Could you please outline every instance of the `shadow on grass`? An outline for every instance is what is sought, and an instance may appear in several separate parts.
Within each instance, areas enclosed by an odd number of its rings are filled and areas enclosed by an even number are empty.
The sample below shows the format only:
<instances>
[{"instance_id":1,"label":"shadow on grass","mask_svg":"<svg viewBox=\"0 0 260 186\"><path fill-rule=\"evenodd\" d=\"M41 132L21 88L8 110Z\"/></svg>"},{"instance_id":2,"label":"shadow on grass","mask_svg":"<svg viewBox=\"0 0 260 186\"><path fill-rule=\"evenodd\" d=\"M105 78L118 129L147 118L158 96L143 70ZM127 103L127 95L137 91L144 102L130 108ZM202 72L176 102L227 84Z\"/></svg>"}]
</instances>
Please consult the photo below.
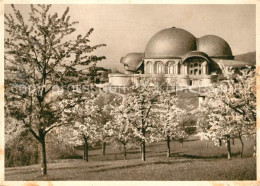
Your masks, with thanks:
<instances>
[{"instance_id":1,"label":"shadow on grass","mask_svg":"<svg viewBox=\"0 0 260 186\"><path fill-rule=\"evenodd\" d=\"M98 168L106 166L107 165L87 165L86 163L86 166L77 167L73 166L69 167L71 166L63 167L58 167L52 168L48 168L48 170L57 170L72 169L83 169L90 168L90 169L94 168Z\"/></svg>"},{"instance_id":2,"label":"shadow on grass","mask_svg":"<svg viewBox=\"0 0 260 186\"><path fill-rule=\"evenodd\" d=\"M118 151L119 152L111 152L113 153L108 152L104 155L98 154L99 155L95 154L90 154L89 157L95 157L100 155L102 157L114 155L123 155L124 154L123 150L122 152ZM131 151L127 151L127 155L133 154L131 155L140 154L140 150L129 150ZM151 150L146 150L146 152L147 154L152 153L154 152Z\"/></svg>"},{"instance_id":3,"label":"shadow on grass","mask_svg":"<svg viewBox=\"0 0 260 186\"><path fill-rule=\"evenodd\" d=\"M209 156L203 156L193 155L183 154L177 153L173 153L173 157L180 157L194 159L222 159L227 158L227 154L223 154L223 152L221 155ZM232 152L231 157L236 157L240 155L240 152L236 152L238 153L233 153Z\"/></svg>"},{"instance_id":4,"label":"shadow on grass","mask_svg":"<svg viewBox=\"0 0 260 186\"><path fill-rule=\"evenodd\" d=\"M40 169L36 169L38 170L25 170L19 171L19 174L24 174L27 175L25 174L39 173L40 175ZM5 174L8 174L8 176L11 175L17 175L17 172L6 172L5 170Z\"/></svg>"},{"instance_id":5,"label":"shadow on grass","mask_svg":"<svg viewBox=\"0 0 260 186\"><path fill-rule=\"evenodd\" d=\"M54 167L48 167L48 171L53 170L57 170L72 169L82 169L91 168L89 169L94 168L98 168L106 166L107 165L87 165L82 167L69 166L63 167L58 167L52 168ZM41 173L40 169L34 169L36 170L29 169L31 170L19 170L19 173L24 174L40 173L39 174ZM5 172L9 174L7 175L16 175L17 173L16 171L12 172L9 172L7 171Z\"/></svg>"},{"instance_id":6,"label":"shadow on grass","mask_svg":"<svg viewBox=\"0 0 260 186\"><path fill-rule=\"evenodd\" d=\"M120 170L128 168L133 168L147 166L151 165L166 164L168 165L177 164L191 162L193 161L191 160L185 160L183 161L165 161L149 162L144 162L137 164L132 165L116 166L114 167L104 168L96 170L90 171L88 172L101 172L113 170Z\"/></svg>"},{"instance_id":7,"label":"shadow on grass","mask_svg":"<svg viewBox=\"0 0 260 186\"><path fill-rule=\"evenodd\" d=\"M194 161L192 160L183 160L181 161L164 161L146 162L142 162L137 164L129 165L123 165L104 167L108 165L103 165L87 166L89 165L78 167L62 167L52 168L48 168L49 171L64 170L75 169L84 171L83 170L85 169L84 173L95 173L108 171L115 170L120 170L132 168L141 167L145 166L162 164L163 165L169 165L185 163ZM45 180L50 180L48 179L54 180L58 180L60 179L50 176L52 175L46 175L48 176L41 175L39 170L34 170L36 171L28 170L30 171L25 171L21 173L24 174L33 174L31 173L37 174L34 178L34 179ZM9 173L9 175L12 175L12 173Z\"/></svg>"},{"instance_id":8,"label":"shadow on grass","mask_svg":"<svg viewBox=\"0 0 260 186\"><path fill-rule=\"evenodd\" d=\"M58 159L82 159L82 156L78 155L73 155L69 156L62 156Z\"/></svg>"}]
</instances>

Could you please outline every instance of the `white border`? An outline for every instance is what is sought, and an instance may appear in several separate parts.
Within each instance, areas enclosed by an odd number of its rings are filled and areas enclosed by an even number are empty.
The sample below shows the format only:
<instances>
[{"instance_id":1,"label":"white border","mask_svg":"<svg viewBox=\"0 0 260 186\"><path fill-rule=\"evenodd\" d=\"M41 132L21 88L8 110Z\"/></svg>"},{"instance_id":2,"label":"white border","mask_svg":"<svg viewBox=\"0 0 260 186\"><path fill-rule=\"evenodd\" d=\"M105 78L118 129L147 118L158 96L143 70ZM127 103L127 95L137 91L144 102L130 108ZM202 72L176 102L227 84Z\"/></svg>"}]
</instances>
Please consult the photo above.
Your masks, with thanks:
<instances>
[{"instance_id":1,"label":"white border","mask_svg":"<svg viewBox=\"0 0 260 186\"><path fill-rule=\"evenodd\" d=\"M241 185L260 185L260 173L259 175L260 167L259 161L260 137L259 132L260 126L259 119L260 111L259 107L260 103L259 95L260 96L259 90L260 86L260 70L259 65L260 55L259 51L260 47L260 1L254 0L211 0L213 1L205 0L183 0L181 1L175 0L109 0L111 1L105 0L4 0L0 0L0 27L1 31L0 38L1 45L0 52L1 59L0 66L0 186L5 185L15 186L20 185L34 186L35 185L47 186L58 185L68 186L75 185L84 185L88 184L95 185L103 185L110 186L123 185L130 184L128 185L142 186L145 184L153 186L159 184L163 186L174 185ZM256 4L256 56L257 66L257 143L257 165L257 181L145 181L79 181L73 181L73 183L70 181L26 181L4 181L4 113L4 28L4 4L40 4L38 3L53 4Z\"/></svg>"}]
</instances>

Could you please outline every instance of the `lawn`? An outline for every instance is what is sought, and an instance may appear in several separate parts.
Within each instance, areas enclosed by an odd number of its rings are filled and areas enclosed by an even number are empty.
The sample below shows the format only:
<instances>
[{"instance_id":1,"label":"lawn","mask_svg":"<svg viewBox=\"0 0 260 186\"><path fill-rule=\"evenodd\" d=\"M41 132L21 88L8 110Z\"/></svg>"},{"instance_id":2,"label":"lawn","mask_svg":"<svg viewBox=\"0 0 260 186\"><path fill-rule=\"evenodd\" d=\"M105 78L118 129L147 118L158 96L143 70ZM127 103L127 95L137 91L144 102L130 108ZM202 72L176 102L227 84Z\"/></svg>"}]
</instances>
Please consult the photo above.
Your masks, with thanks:
<instances>
[{"instance_id":1,"label":"lawn","mask_svg":"<svg viewBox=\"0 0 260 186\"><path fill-rule=\"evenodd\" d=\"M245 149L244 158L240 159L239 156L240 145L238 140L235 140L235 145L232 145L233 158L229 160L226 159L226 146L216 147L211 141L206 149L206 142L194 138L189 141L184 143L183 149L180 143L176 142L171 143L172 153L172 157L166 158L166 142L160 142L152 144L147 147L147 161L143 163L140 159L140 153L138 149L130 149L127 156L128 160L123 160L123 156L121 152L111 146L107 146L107 152L105 156L101 155L101 149L90 150L89 162L79 159L72 159L54 160L48 163L48 176L41 176L39 165L34 165L23 167L14 167L5 169L5 180L92 180L256 180L256 159L252 158L253 150L253 141L249 140L245 141ZM82 153L79 149L78 154Z\"/></svg>"}]
</instances>

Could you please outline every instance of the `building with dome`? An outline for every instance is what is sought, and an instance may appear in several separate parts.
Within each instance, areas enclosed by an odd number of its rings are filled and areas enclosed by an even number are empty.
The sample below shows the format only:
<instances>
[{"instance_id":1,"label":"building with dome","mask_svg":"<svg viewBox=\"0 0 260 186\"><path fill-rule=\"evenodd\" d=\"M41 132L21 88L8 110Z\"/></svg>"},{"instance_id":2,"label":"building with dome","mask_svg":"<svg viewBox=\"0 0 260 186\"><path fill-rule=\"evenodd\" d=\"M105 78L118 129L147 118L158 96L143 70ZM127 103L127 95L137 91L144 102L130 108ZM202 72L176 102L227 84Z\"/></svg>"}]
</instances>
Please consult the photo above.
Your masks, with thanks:
<instances>
[{"instance_id":1,"label":"building with dome","mask_svg":"<svg viewBox=\"0 0 260 186\"><path fill-rule=\"evenodd\" d=\"M153 77L164 77L167 83L177 82L185 86L209 86L221 78L221 71L219 65L221 63L225 66L239 67L239 68L250 64L249 63L234 60L231 48L227 42L219 36L213 35L207 35L197 38L189 32L183 29L173 27L164 29L155 34L147 43L144 53L129 53L120 59L120 63L125 66L125 74L109 74L109 82L111 86L127 86L131 82L136 83L140 78L148 76Z\"/></svg>"}]
</instances>

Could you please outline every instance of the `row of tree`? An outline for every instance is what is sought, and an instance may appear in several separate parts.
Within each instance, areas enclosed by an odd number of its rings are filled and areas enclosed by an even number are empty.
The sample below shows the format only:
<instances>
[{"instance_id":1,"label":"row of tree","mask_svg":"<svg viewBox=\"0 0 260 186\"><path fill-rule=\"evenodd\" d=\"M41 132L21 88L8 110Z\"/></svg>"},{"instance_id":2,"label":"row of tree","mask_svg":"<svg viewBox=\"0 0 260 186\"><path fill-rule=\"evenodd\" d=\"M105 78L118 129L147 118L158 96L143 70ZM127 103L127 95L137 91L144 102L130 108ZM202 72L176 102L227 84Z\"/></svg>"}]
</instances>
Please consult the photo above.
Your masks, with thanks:
<instances>
[{"instance_id":1,"label":"row of tree","mask_svg":"<svg viewBox=\"0 0 260 186\"><path fill-rule=\"evenodd\" d=\"M150 80L145 80L138 85L131 86L128 93L122 98L111 99L106 97L107 103L103 105L99 94L82 91L73 91L70 85L85 85L90 82L86 69L94 69L97 62L103 60L104 56L90 55L93 51L106 45L102 44L91 46L89 38L94 29L90 29L85 35L77 35L75 39L71 41L72 35L76 30L74 27L77 22L71 22L68 8L60 17L57 13L49 14L51 5L32 5L28 20L24 20L23 15L12 5L14 14L5 14L5 29L6 33L5 44L5 118L15 118L14 122L9 122L6 126L6 137L11 139L14 131L18 135L28 130L41 146L41 166L43 174L47 174L46 151L46 135L52 131L64 135L76 144L83 141L85 145L84 159L88 158L87 151L89 143L93 142L98 138L104 142L103 146L112 139L122 144L125 150L130 143L140 144L142 153L142 159L145 160L146 143L166 139L168 148L171 139L184 138L186 134L183 125L180 124L184 111L177 107L177 98L162 89L158 90L156 85L151 86ZM225 74L227 87L232 87L234 91L225 91L221 93L212 93L201 117L199 124L201 131L201 136L214 140L226 140L228 144L231 136L255 135L256 112L255 83L255 74L253 69L247 68L237 72L223 68L223 73ZM64 87L63 91L57 94L56 86ZM235 90L238 83L246 93L241 93L240 89ZM168 156L170 156L170 148L168 149Z\"/></svg>"},{"instance_id":2,"label":"row of tree","mask_svg":"<svg viewBox=\"0 0 260 186\"><path fill-rule=\"evenodd\" d=\"M84 144L84 153L83 158L88 162L88 150L90 144L94 145L100 141L103 143L103 155L104 153L104 144L114 142L121 145L124 150L124 158L126 159L126 154L127 147L136 145L141 147L142 160L145 161L146 157L146 143L165 140L168 148L167 155L169 158L170 154L170 142L173 138L175 140L186 139L188 135L185 128L182 124L185 117L185 112L176 106L177 98L164 91L160 91L156 89L156 86L151 86L149 81L143 81L141 84L132 86L128 88L128 93L122 96L115 96L111 94L99 95L93 95L85 102L78 105L72 110L77 116L71 125L60 127L57 131L60 137L67 140L73 145L80 145Z\"/></svg>"},{"instance_id":3,"label":"row of tree","mask_svg":"<svg viewBox=\"0 0 260 186\"><path fill-rule=\"evenodd\" d=\"M12 131L16 130L18 134L28 130L41 146L41 168L43 174L47 174L46 151L46 135L54 129L63 126L74 127L64 130L80 133L86 145L90 139L93 123L105 123L101 120L112 120L103 116L110 115L109 106L103 108L92 103L94 99L93 96L83 91L73 91L70 85L84 85L89 82L89 78L86 68L90 74L97 62L105 59L105 56L99 56L91 55L92 52L101 47L105 47L105 43L91 46L89 38L94 29L90 29L85 35L77 35L75 39L71 41L72 35L76 31L75 26L78 22L71 22L68 15L69 9L68 7L60 17L57 13L51 14L50 11L51 5L31 5L31 9L28 20L25 20L20 11L12 4L13 14L5 14L5 29L6 33L5 44L5 70L6 74L5 83L5 114L6 118L14 118L13 122L9 122L6 128L7 138L12 138ZM129 125L135 126L132 132L142 144L143 160L145 160L145 144L149 138L153 141L152 132L155 128L155 115L152 114L152 108L155 103L158 93L153 90L148 86L132 92L120 108L131 106L130 115L135 117L128 118L125 128ZM96 125L98 129L100 138L103 138L104 145L111 134L106 132L111 127L107 121L105 127ZM124 117L119 114L115 120L118 126L121 125L120 120L124 120ZM56 86L66 88L57 93ZM134 103L128 100L139 100ZM136 122L141 118L141 124ZM121 112L114 109L115 113ZM150 95L151 91L155 93Z\"/></svg>"},{"instance_id":4,"label":"row of tree","mask_svg":"<svg viewBox=\"0 0 260 186\"><path fill-rule=\"evenodd\" d=\"M95 141L110 142L117 142L123 146L125 159L126 157L126 150L128 145L138 144L141 148L142 160L145 161L145 144L152 142L165 140L167 143L167 156L170 157L170 143L171 139L178 140L188 139L189 129L192 121L184 123L187 113L178 107L178 98L175 93L173 94L153 84L149 78L140 81L139 84L129 87L128 92L123 98L119 97L110 98L104 103L102 107L97 106L95 99L100 100L99 96L86 102L81 109L76 111L81 121L75 125L80 127L71 126L74 130L73 136L78 140L83 141L87 149L88 140ZM255 138L256 130L256 105L255 72L254 67L246 67L242 69L232 69L221 66L225 79L213 87L208 93L207 98L194 113L197 118L197 125L198 135L203 139L214 141L216 145L221 145L223 141L227 146L227 150L228 158L231 159L231 147L230 143L231 139L238 138L241 143L241 156L242 158L244 145L243 137L251 137ZM89 156L85 153L84 157Z\"/></svg>"}]
</instances>

